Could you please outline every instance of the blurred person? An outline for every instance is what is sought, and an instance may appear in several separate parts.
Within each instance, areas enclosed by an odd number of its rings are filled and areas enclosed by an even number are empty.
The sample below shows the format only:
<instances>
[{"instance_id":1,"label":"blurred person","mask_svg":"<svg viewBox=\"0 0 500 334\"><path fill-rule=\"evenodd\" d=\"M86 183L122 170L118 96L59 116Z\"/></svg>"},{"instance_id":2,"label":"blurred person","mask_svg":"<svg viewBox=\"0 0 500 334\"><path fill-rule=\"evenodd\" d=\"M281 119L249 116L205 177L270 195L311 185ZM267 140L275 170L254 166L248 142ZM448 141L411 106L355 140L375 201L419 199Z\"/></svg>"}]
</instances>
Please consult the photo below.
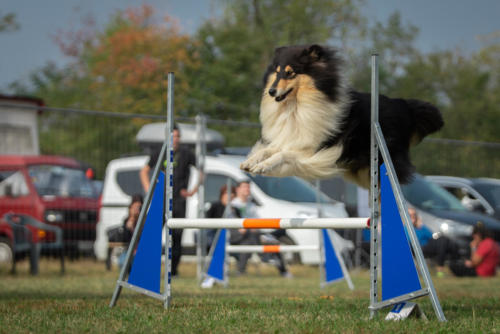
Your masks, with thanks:
<instances>
[{"instance_id":1,"label":"blurred person","mask_svg":"<svg viewBox=\"0 0 500 334\"><path fill-rule=\"evenodd\" d=\"M187 148L180 145L181 134L176 124L174 124L172 133L173 137L173 192L173 211L172 213L174 218L185 218L186 206L186 198L195 194L203 180L203 175L201 171L198 180L198 184L191 190L187 190L190 176L190 166L196 167L196 160L194 154ZM182 252L181 244L183 229L173 229L172 234L172 276L177 276L178 272L177 270L180 260ZM150 183L150 173L156 165L161 150L156 150L150 157L148 164L143 167L140 172L140 177L141 183L145 192L149 191Z\"/></svg>"},{"instance_id":2,"label":"blurred person","mask_svg":"<svg viewBox=\"0 0 500 334\"><path fill-rule=\"evenodd\" d=\"M233 218L235 217L240 218L240 212L231 205L228 206L228 202L230 202L235 196L236 192L234 187L230 187L230 194L228 197L227 189L227 185L223 185L220 189L219 196L219 200L211 203L210 207L207 211L205 215L206 218ZM210 249L217 233L218 229L208 229L206 234L207 238L207 248ZM202 288L211 288L214 284L216 280L212 277L206 277L203 281L201 285Z\"/></svg>"},{"instance_id":3,"label":"blurred person","mask_svg":"<svg viewBox=\"0 0 500 334\"><path fill-rule=\"evenodd\" d=\"M473 276L490 277L496 275L496 268L499 264L500 260L500 252L499 245L490 237L490 233L486 228L482 222L478 222L473 229L472 236L472 240L470 244L471 252L471 258L464 261L458 261L450 264L450 270L457 276Z\"/></svg>"},{"instance_id":4,"label":"blurred person","mask_svg":"<svg viewBox=\"0 0 500 334\"><path fill-rule=\"evenodd\" d=\"M251 199L250 185L249 181L245 180L240 182L236 188L236 196L231 203L239 212L241 218L258 218L257 208ZM231 231L230 240L230 244L241 245L259 245L263 243L270 244L279 244L279 241L272 234L262 234L259 230L253 229L240 229ZM267 258L261 254L259 254L262 259L271 262L276 265L280 273L284 277L291 278L292 276L286 267L285 262L281 253L273 253ZM246 273L246 266L248 261L251 256L251 253L242 253L238 255L238 274L242 275Z\"/></svg>"},{"instance_id":5,"label":"blurred person","mask_svg":"<svg viewBox=\"0 0 500 334\"><path fill-rule=\"evenodd\" d=\"M418 240L421 246L424 257L433 259L436 262L437 276L442 278L445 274L445 261L449 258L453 260L458 258L459 248L452 240L445 236L437 234L434 236L430 229L425 226L415 209L410 207L408 211L411 220Z\"/></svg>"},{"instance_id":6,"label":"blurred person","mask_svg":"<svg viewBox=\"0 0 500 334\"><path fill-rule=\"evenodd\" d=\"M210 207L207 211L205 215L206 218L232 218L236 217L239 218L241 217L239 211L235 209L232 205L227 206L229 200L229 203L235 197L236 193L235 187L231 187L230 192L230 196L228 196L227 191L227 186L223 185L220 189L219 194L219 200L215 202L211 203ZM215 237L217 229L208 229L207 232L207 247L211 248L210 247ZM229 208L229 212L225 211Z\"/></svg>"},{"instance_id":7,"label":"blurred person","mask_svg":"<svg viewBox=\"0 0 500 334\"><path fill-rule=\"evenodd\" d=\"M460 200L463 206L465 206L468 210L473 211L480 211L482 205L480 201L467 191L467 189L463 188L461 190L462 196L461 200Z\"/></svg>"},{"instance_id":8,"label":"blurred person","mask_svg":"<svg viewBox=\"0 0 500 334\"><path fill-rule=\"evenodd\" d=\"M131 202L128 207L128 214L123 221L123 232L122 241L127 244L127 248L128 248L137 224L140 212L143 202L143 196L139 194L136 194L132 196ZM120 268L123 266L127 252L123 252L120 256L118 262Z\"/></svg>"}]
</instances>

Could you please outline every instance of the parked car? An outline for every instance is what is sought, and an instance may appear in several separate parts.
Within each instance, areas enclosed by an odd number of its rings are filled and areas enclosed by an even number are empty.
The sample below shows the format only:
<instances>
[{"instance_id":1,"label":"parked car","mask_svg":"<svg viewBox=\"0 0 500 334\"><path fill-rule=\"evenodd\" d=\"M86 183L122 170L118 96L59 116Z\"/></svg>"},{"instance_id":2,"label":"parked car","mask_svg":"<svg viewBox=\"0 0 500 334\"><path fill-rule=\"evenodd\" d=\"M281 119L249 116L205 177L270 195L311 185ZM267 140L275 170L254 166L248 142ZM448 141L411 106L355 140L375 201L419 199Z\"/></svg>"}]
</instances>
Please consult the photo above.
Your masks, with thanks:
<instances>
[{"instance_id":1,"label":"parked car","mask_svg":"<svg viewBox=\"0 0 500 334\"><path fill-rule=\"evenodd\" d=\"M77 161L71 158L56 156L43 156L0 155L0 217L7 213L14 213L27 214L40 221L60 227L63 231L65 248L72 251L91 251L95 236L95 226L97 221L98 207L98 197L95 192L94 188Z\"/></svg>"},{"instance_id":2,"label":"parked car","mask_svg":"<svg viewBox=\"0 0 500 334\"><path fill-rule=\"evenodd\" d=\"M458 200L444 189L417 173L413 182L402 186L403 195L407 201L408 205L416 209L424 224L431 229L433 233L442 233L454 240L463 247L468 249L468 244L471 234L473 225L479 221L483 221L495 234L496 240L500 240L500 222L489 216L482 214L471 212L464 207ZM334 179L321 181L321 190L326 193L329 197L340 199L350 208L349 212L356 216L360 215L369 215L368 198L369 194L367 190L356 186L349 182L335 177ZM369 239L369 233L365 232L362 239L366 243ZM344 234L345 237L355 240L353 234Z\"/></svg>"},{"instance_id":3,"label":"parked car","mask_svg":"<svg viewBox=\"0 0 500 334\"><path fill-rule=\"evenodd\" d=\"M469 211L463 206L459 200L443 188L420 175L416 174L414 180L409 184L402 186L403 195L411 205L417 209L425 225L429 227L435 233L439 232L443 233L456 241L464 247L468 247L468 242L471 235L472 228L478 221L482 221L488 229L492 231L496 240L500 242L500 222L490 216Z\"/></svg>"},{"instance_id":4,"label":"parked car","mask_svg":"<svg viewBox=\"0 0 500 334\"><path fill-rule=\"evenodd\" d=\"M318 216L318 209L316 205L316 193L314 188L308 183L298 178L277 178L258 176L251 176L238 169L245 156L236 156L218 155L216 156L207 156L205 160L205 203L218 200L220 187L226 183L229 177L234 185L243 180L250 180L250 185L252 197L257 206L258 214L262 217L300 217L305 218ZM107 255L107 238L106 231L109 227L120 225L127 212L127 207L133 194L142 193L142 188L139 178L139 170L148 162L148 156L137 156L112 160L107 166L102 195L100 214L100 219L97 225L97 236L94 249L98 259L104 260ZM289 230L288 234L296 244L319 245L319 230ZM322 212L329 217L348 217L343 203L334 201L322 193ZM195 244L195 234L197 230L187 229L183 235L182 241L185 251L194 250ZM187 199L186 217L191 218L197 217L198 207L198 193ZM317 251L302 251L300 255L302 263L317 264L320 259ZM198 173L191 173L190 186L194 185L197 181Z\"/></svg>"},{"instance_id":5,"label":"parked car","mask_svg":"<svg viewBox=\"0 0 500 334\"><path fill-rule=\"evenodd\" d=\"M500 179L484 178L467 178L447 176L427 176L427 178L433 182L438 184L447 190L460 200L467 207L472 210L487 214L499 220L500 220Z\"/></svg>"}]
</instances>

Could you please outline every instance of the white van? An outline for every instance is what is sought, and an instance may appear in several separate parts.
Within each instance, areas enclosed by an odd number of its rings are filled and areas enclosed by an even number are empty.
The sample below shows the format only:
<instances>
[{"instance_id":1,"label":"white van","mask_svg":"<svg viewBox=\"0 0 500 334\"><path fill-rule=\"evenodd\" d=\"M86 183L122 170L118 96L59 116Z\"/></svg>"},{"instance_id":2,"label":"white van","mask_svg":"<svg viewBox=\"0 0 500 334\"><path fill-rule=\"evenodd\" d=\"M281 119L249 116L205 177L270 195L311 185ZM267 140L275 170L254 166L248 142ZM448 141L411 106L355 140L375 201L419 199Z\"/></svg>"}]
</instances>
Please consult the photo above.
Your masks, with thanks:
<instances>
[{"instance_id":1,"label":"white van","mask_svg":"<svg viewBox=\"0 0 500 334\"><path fill-rule=\"evenodd\" d=\"M245 156L219 155L217 156L207 156L205 160L205 203L218 200L220 187L226 183L228 176L234 185L243 180L250 180L250 184L252 197L257 206L259 216L267 218L310 218L318 216L318 207L316 203L316 190L308 183L296 177L280 178L247 175L238 168ZM107 166L102 195L101 206L94 249L98 259L103 260L107 257L107 238L106 231L109 227L121 224L127 213L127 207L133 194L141 193L142 189L139 178L139 170L148 162L148 156L137 156L112 160ZM333 200L321 193L321 212L326 217L348 217L344 204ZM319 245L319 230L287 230L288 234L297 245ZM186 250L195 249L195 229L187 229L183 235L182 243ZM303 264L317 264L321 260L317 251L304 251L299 254ZM193 219L197 216L198 198L196 194L187 200L186 216ZM197 183L198 173L191 172L190 188ZM351 249L352 244L344 240Z\"/></svg>"}]
</instances>

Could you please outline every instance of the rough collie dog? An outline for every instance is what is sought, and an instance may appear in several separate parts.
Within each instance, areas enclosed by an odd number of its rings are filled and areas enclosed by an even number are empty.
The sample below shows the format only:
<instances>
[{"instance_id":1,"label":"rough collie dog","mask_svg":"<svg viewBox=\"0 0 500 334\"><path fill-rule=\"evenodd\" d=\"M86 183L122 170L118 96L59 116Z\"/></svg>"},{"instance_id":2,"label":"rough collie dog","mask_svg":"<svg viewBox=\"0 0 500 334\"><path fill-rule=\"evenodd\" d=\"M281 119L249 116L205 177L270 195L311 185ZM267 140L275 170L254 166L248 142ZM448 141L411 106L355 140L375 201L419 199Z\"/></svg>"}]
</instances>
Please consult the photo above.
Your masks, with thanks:
<instances>
[{"instance_id":1,"label":"rough collie dog","mask_svg":"<svg viewBox=\"0 0 500 334\"><path fill-rule=\"evenodd\" d=\"M246 160L241 164L240 168L251 173L273 176L298 176L306 179L327 178L339 174L365 187L369 187L371 104L370 94L357 92L346 85L342 77L342 63L334 49L317 45L310 46L289 46L276 49L274 58L264 76L264 88L260 111L260 121L262 126L261 139L255 144ZM379 95L379 120L399 181L405 183L410 182L414 168L409 159L409 147L421 141L425 136L438 130L443 126L442 116L437 108L426 102L410 99L395 99Z\"/></svg>"}]
</instances>

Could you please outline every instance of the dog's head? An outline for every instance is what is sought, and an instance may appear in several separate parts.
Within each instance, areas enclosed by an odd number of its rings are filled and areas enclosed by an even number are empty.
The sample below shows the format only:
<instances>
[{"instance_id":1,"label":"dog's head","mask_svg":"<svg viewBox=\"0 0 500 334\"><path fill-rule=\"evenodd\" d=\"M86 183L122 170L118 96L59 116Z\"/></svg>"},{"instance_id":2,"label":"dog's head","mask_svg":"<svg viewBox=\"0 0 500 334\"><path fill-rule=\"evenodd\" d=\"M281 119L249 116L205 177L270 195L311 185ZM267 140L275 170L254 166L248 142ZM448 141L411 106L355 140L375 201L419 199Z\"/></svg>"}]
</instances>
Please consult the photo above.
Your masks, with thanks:
<instances>
[{"instance_id":1,"label":"dog's head","mask_svg":"<svg viewBox=\"0 0 500 334\"><path fill-rule=\"evenodd\" d=\"M269 66L264 77L264 94L268 94L277 102L284 101L287 97L295 95L300 87L301 80L301 76L308 75L315 80L325 76L332 59L336 60L335 53L332 49L326 48L315 44L307 46L294 46L280 47L275 50L275 54L273 60Z\"/></svg>"}]
</instances>

